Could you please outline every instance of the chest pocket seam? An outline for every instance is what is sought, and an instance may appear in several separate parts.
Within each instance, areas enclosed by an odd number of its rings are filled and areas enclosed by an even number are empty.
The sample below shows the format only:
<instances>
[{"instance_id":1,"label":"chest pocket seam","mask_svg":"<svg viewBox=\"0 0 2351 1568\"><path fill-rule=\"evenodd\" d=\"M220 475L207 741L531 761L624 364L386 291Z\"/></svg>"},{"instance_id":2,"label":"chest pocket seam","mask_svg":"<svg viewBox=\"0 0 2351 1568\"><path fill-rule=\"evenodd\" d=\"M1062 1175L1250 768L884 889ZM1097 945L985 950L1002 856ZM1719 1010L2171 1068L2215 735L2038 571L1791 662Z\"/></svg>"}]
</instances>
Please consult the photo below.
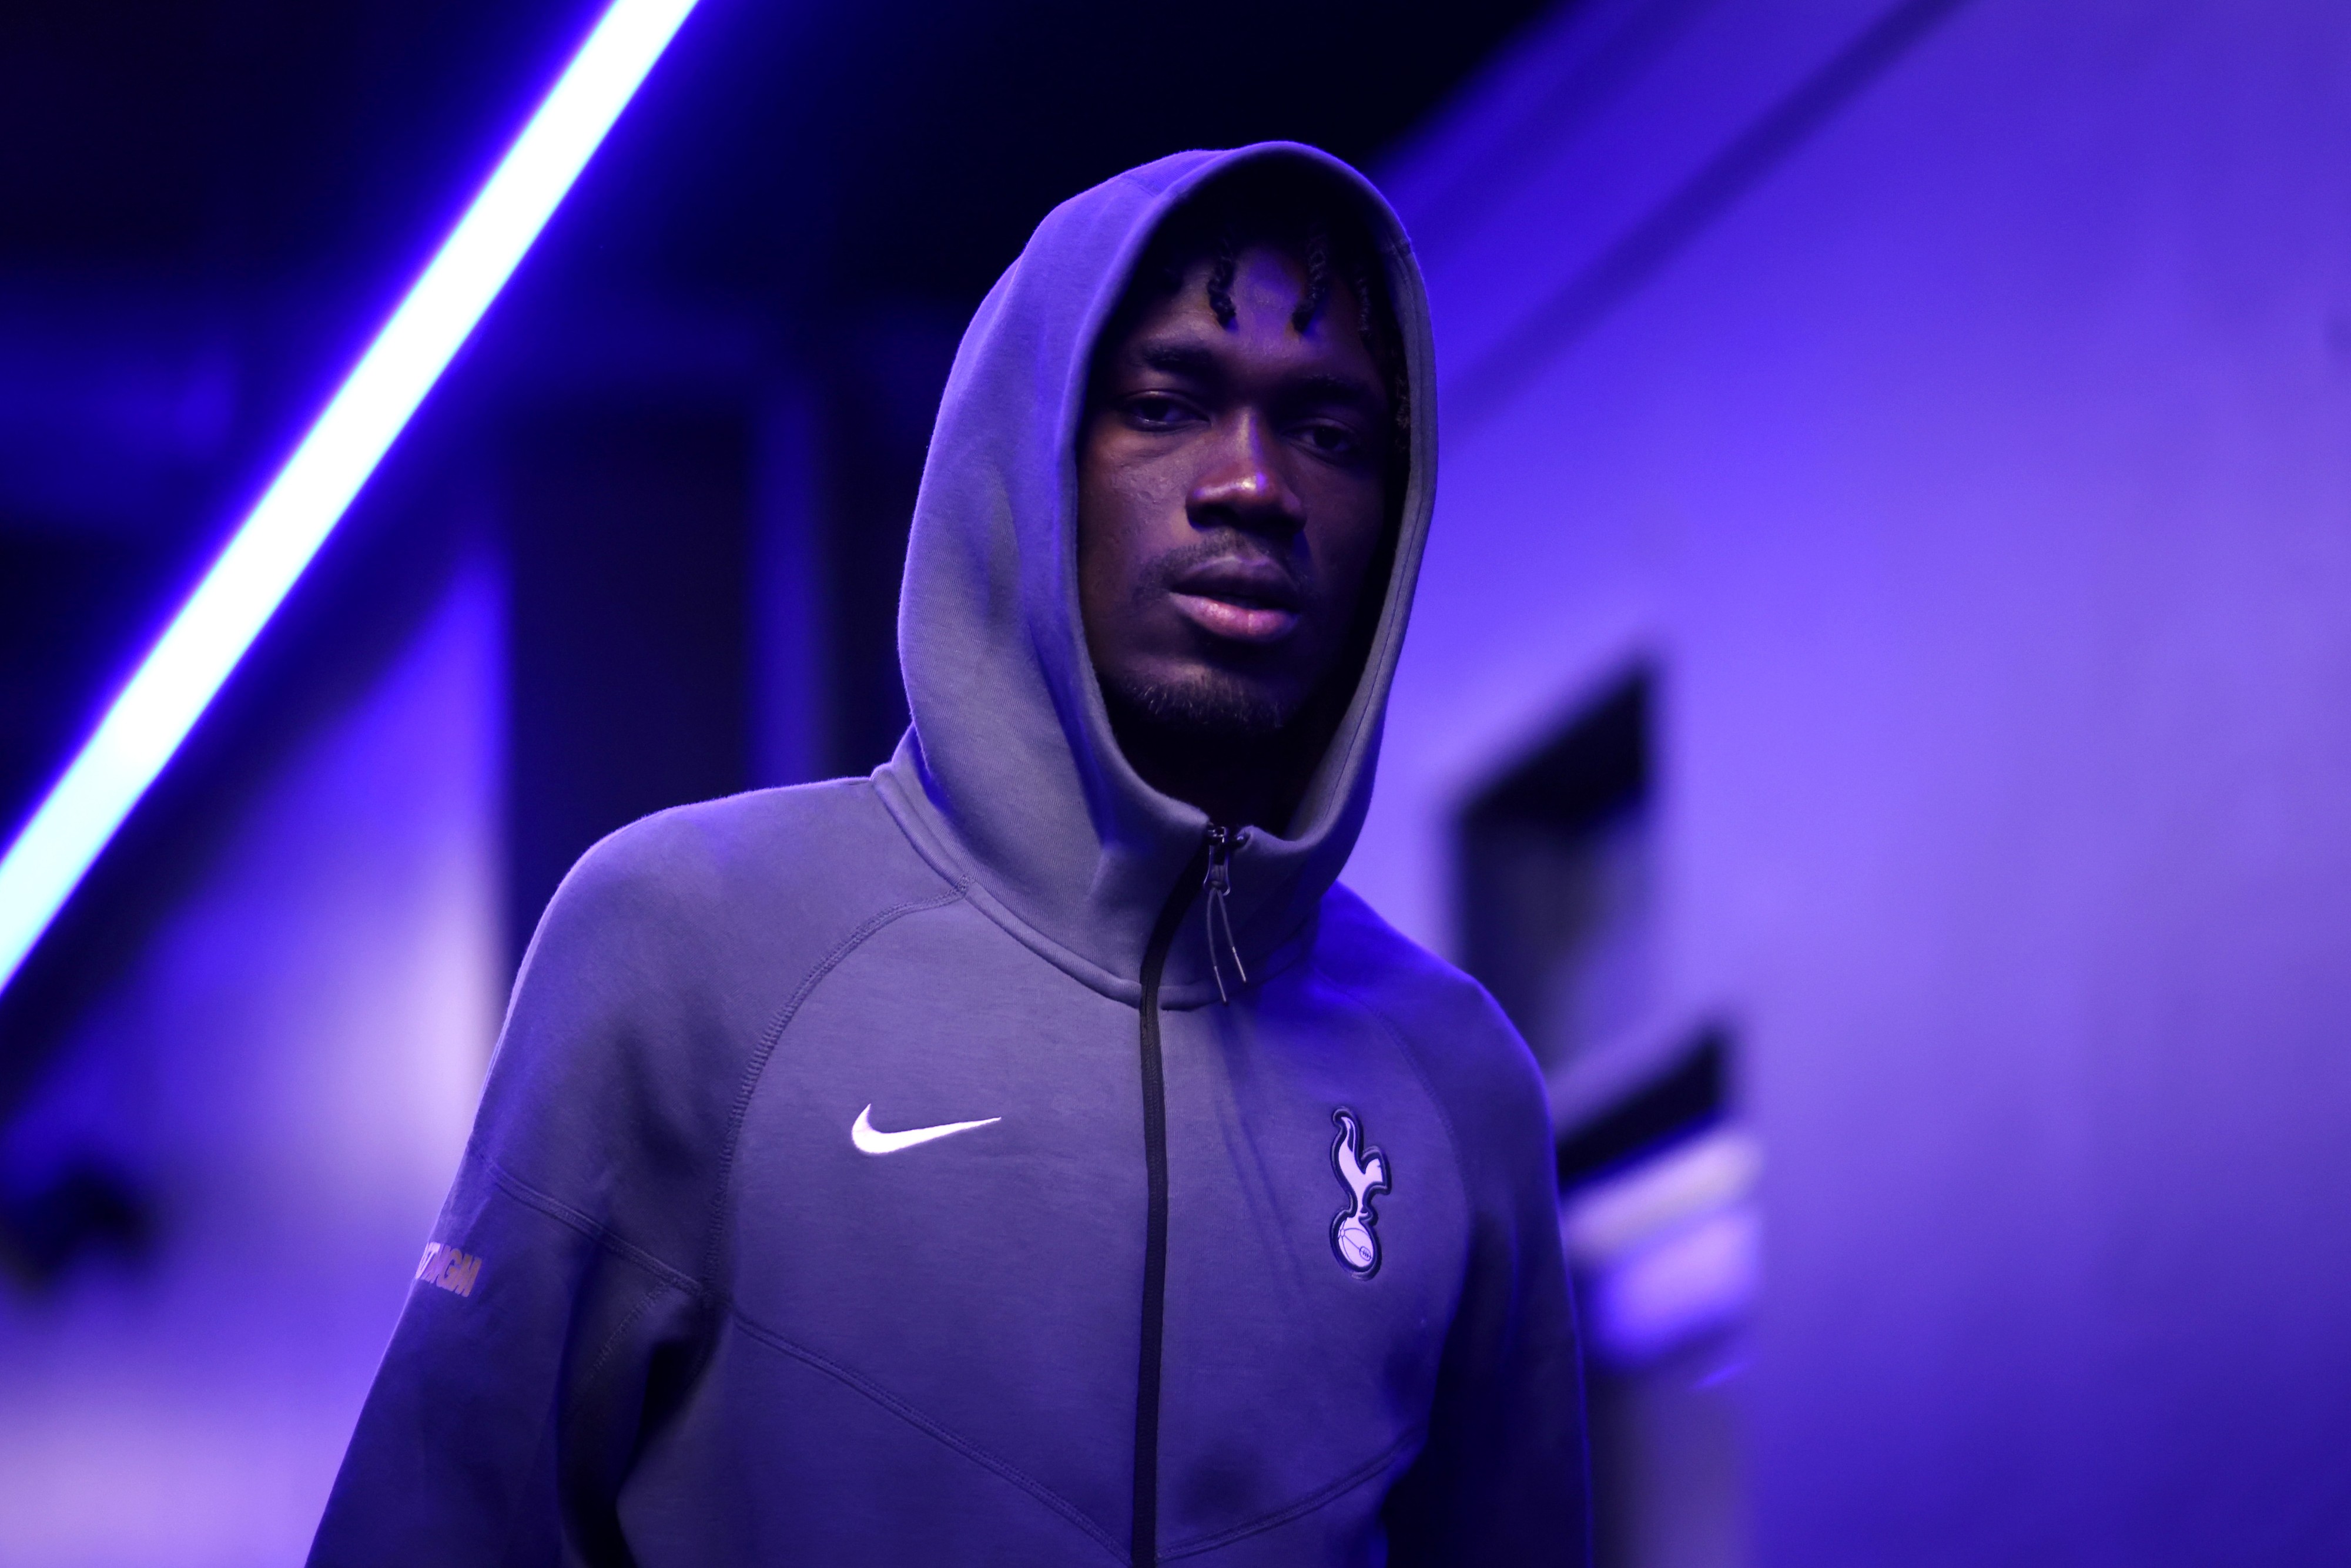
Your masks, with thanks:
<instances>
[{"instance_id":1,"label":"chest pocket seam","mask_svg":"<svg viewBox=\"0 0 2351 1568\"><path fill-rule=\"evenodd\" d=\"M1426 1427L1416 1423L1385 1448L1361 1466L1301 1499L1258 1518L1201 1538L1171 1545L1160 1554L1163 1561L1202 1554L1283 1525L1311 1513L1386 1472L1400 1454L1416 1449L1425 1439Z\"/></svg>"},{"instance_id":2,"label":"chest pocket seam","mask_svg":"<svg viewBox=\"0 0 2351 1568\"><path fill-rule=\"evenodd\" d=\"M903 1399L851 1369L753 1321L738 1308L729 1308L733 1321L748 1337L851 1388L912 1427L1024 1492L1077 1528L1123 1564L1127 1556L1124 1548L1080 1508L1018 1467L927 1416Z\"/></svg>"}]
</instances>

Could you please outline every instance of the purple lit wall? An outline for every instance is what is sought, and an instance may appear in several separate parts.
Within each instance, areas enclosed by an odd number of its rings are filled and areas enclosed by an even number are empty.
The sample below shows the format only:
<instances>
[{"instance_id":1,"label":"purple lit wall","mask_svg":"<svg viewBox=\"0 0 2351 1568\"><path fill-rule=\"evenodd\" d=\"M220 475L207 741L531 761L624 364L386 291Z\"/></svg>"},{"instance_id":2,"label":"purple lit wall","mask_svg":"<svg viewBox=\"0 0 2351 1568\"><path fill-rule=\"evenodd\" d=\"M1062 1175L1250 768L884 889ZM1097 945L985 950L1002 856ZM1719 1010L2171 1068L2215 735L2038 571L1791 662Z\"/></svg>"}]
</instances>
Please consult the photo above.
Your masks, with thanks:
<instances>
[{"instance_id":1,"label":"purple lit wall","mask_svg":"<svg viewBox=\"0 0 2351 1568\"><path fill-rule=\"evenodd\" d=\"M243 800L199 877L102 1002L88 1011L0 1147L0 1166L22 1189L76 1162L97 1161L154 1197L152 1251L135 1263L88 1259L45 1288L0 1290L0 1563L199 1567L299 1561L465 1136L504 998L498 793L504 676L502 593L495 570L465 569L401 654L354 703L303 737Z\"/></svg>"},{"instance_id":2,"label":"purple lit wall","mask_svg":"<svg viewBox=\"0 0 2351 1568\"><path fill-rule=\"evenodd\" d=\"M1763 1151L1764 1275L1753 1368L1740 1382L1758 1559L1773 1565L2351 1562L2351 11L2329 1L1914 5L1592 0L1542 28L1384 172L1428 265L1448 383L1440 511L1382 763L1382 792L1348 880L1418 937L1450 946L1451 821L1466 797L1637 657L1658 668L1663 873L1655 1010L1736 1019L1742 1097Z\"/></svg>"}]
</instances>

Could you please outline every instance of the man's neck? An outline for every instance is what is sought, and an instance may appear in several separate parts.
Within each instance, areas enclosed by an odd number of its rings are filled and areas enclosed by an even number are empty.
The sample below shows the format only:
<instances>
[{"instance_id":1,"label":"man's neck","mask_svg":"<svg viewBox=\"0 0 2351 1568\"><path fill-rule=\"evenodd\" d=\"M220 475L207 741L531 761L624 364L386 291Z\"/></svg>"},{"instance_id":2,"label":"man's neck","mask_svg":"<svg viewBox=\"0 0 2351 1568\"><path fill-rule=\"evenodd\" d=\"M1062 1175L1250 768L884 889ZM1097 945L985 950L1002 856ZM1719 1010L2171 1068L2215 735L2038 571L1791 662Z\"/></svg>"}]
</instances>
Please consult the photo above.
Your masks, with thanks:
<instances>
[{"instance_id":1,"label":"man's neck","mask_svg":"<svg viewBox=\"0 0 2351 1568\"><path fill-rule=\"evenodd\" d=\"M1226 737L1172 727L1131 706L1113 701L1110 706L1114 737L1130 765L1154 789L1202 810L1213 823L1232 827L1253 826L1279 833L1287 830L1311 769L1299 765L1301 756L1319 757L1321 746L1309 747L1303 723L1270 735Z\"/></svg>"}]
</instances>

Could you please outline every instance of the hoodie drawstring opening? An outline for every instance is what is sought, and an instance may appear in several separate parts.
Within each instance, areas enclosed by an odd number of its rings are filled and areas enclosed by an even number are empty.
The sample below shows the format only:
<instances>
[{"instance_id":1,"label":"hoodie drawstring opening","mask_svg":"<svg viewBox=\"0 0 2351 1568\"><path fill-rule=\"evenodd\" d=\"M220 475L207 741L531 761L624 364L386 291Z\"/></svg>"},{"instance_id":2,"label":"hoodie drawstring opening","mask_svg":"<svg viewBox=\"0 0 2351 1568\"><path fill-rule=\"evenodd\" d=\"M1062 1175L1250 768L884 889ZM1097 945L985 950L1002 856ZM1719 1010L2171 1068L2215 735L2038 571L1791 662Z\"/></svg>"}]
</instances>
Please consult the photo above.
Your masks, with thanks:
<instances>
[{"instance_id":1,"label":"hoodie drawstring opening","mask_svg":"<svg viewBox=\"0 0 2351 1568\"><path fill-rule=\"evenodd\" d=\"M1207 831L1208 859L1205 877L1204 923L1208 956L1221 1003L1229 1005L1230 998L1224 973L1223 959L1228 956L1240 984L1249 983L1229 915L1228 901L1231 884L1230 855L1248 841L1248 833L1212 824Z\"/></svg>"}]
</instances>

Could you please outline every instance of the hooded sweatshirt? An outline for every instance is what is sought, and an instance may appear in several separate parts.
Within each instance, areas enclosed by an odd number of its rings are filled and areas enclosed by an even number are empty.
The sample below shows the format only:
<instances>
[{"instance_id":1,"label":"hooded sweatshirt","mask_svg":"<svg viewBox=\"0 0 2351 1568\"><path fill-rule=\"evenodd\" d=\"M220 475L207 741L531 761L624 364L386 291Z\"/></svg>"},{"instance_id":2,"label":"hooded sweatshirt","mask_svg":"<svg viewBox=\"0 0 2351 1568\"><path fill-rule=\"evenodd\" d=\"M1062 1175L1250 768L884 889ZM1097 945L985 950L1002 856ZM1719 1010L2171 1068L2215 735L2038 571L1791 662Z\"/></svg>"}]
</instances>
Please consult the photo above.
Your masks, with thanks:
<instances>
[{"instance_id":1,"label":"hooded sweatshirt","mask_svg":"<svg viewBox=\"0 0 2351 1568\"><path fill-rule=\"evenodd\" d=\"M1334 880L1358 833L1432 502L1435 386L1424 288L1400 225L1362 176L1312 148L1281 143L1164 158L1057 207L978 308L950 373L917 501L901 602L900 654L914 723L893 758L869 778L756 793L657 814L596 845L557 892L526 957L468 1147L319 1528L314 1563L1327 1564L1583 1563L1587 1515L1577 1345L1559 1244L1546 1102L1528 1051L1480 988L1401 936ZM1288 828L1216 842L1202 811L1148 787L1121 756L1085 650L1076 591L1076 447L1093 343L1155 227L1189 192L1240 164L1271 164L1353 193L1384 256L1413 398L1411 468L1384 602L1355 694Z\"/></svg>"}]
</instances>

